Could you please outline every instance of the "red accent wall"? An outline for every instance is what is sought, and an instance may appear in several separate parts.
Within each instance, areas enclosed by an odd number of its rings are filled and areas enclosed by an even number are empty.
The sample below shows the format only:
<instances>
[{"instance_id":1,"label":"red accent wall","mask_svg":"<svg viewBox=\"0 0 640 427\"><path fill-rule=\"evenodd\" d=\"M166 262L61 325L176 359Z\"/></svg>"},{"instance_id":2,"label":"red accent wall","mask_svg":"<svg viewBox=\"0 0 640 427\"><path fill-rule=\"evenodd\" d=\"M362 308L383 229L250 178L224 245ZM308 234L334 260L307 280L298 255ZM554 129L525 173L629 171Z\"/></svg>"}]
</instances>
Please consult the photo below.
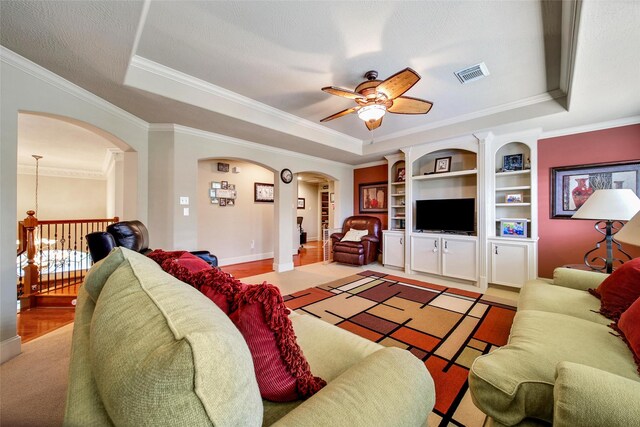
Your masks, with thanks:
<instances>
[{"instance_id":1,"label":"red accent wall","mask_svg":"<svg viewBox=\"0 0 640 427\"><path fill-rule=\"evenodd\" d=\"M595 243L603 236L594 229L594 220L550 219L550 168L555 167L634 160L640 160L640 124L539 140L538 145L538 188L539 210L538 277L552 277L554 268L567 264L582 264L585 253L595 247ZM640 248L625 244L623 249L634 257L640 257Z\"/></svg>"},{"instance_id":2,"label":"red accent wall","mask_svg":"<svg viewBox=\"0 0 640 427\"><path fill-rule=\"evenodd\" d=\"M383 165L375 166L364 168L354 169L354 193L353 195L354 207L353 211L355 216L360 214L359 207L359 185L367 183L388 182L388 168L386 164ZM371 213L367 213L363 215L366 215L378 217L382 223L383 230L387 230L388 218L388 214L386 213L375 214Z\"/></svg>"}]
</instances>

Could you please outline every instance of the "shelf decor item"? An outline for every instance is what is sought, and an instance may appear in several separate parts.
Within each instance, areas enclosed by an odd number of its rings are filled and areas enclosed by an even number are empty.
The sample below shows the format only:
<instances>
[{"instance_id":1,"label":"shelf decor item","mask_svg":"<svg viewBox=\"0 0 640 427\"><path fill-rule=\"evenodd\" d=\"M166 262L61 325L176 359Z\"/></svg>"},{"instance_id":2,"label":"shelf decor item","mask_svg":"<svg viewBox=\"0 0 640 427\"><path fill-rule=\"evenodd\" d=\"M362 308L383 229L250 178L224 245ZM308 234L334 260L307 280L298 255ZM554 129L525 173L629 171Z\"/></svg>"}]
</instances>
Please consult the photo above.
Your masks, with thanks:
<instances>
[{"instance_id":1,"label":"shelf decor item","mask_svg":"<svg viewBox=\"0 0 640 427\"><path fill-rule=\"evenodd\" d=\"M387 212L387 202L388 184L385 182L380 182L376 183L364 183L359 185L359 213L380 213Z\"/></svg>"},{"instance_id":2,"label":"shelf decor item","mask_svg":"<svg viewBox=\"0 0 640 427\"><path fill-rule=\"evenodd\" d=\"M447 156L449 157L438 158L435 160L434 173L443 173L450 172L451 166L451 162L452 156Z\"/></svg>"},{"instance_id":3,"label":"shelf decor item","mask_svg":"<svg viewBox=\"0 0 640 427\"><path fill-rule=\"evenodd\" d=\"M575 166L551 168L551 218L570 218L593 195L596 190L607 189L631 189L636 195L640 194L640 161L623 162L583 165Z\"/></svg>"},{"instance_id":4,"label":"shelf decor item","mask_svg":"<svg viewBox=\"0 0 640 427\"><path fill-rule=\"evenodd\" d=\"M512 154L503 156L503 171L512 171L523 170L523 154Z\"/></svg>"},{"instance_id":5,"label":"shelf decor item","mask_svg":"<svg viewBox=\"0 0 640 427\"><path fill-rule=\"evenodd\" d=\"M274 184L264 183L259 183L255 182L254 185L254 202L263 202L274 203Z\"/></svg>"},{"instance_id":6,"label":"shelf decor item","mask_svg":"<svg viewBox=\"0 0 640 427\"><path fill-rule=\"evenodd\" d=\"M527 221L523 219L504 219L500 221L500 237L506 237L527 238Z\"/></svg>"},{"instance_id":7,"label":"shelf decor item","mask_svg":"<svg viewBox=\"0 0 640 427\"><path fill-rule=\"evenodd\" d=\"M505 197L505 203L523 203L523 194L521 193L507 193Z\"/></svg>"}]
</instances>

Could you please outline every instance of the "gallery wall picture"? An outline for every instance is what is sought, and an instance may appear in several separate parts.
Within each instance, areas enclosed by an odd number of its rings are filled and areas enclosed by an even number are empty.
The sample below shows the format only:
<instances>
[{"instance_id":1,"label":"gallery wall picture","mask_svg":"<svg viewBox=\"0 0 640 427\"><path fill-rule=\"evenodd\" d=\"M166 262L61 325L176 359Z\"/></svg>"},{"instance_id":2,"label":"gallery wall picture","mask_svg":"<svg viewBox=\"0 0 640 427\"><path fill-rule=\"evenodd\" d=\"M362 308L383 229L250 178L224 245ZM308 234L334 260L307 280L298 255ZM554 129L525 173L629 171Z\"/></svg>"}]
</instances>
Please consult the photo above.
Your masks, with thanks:
<instances>
[{"instance_id":1,"label":"gallery wall picture","mask_svg":"<svg viewBox=\"0 0 640 427\"><path fill-rule=\"evenodd\" d=\"M298 198L297 203L297 209L305 209L305 198Z\"/></svg>"}]
</instances>

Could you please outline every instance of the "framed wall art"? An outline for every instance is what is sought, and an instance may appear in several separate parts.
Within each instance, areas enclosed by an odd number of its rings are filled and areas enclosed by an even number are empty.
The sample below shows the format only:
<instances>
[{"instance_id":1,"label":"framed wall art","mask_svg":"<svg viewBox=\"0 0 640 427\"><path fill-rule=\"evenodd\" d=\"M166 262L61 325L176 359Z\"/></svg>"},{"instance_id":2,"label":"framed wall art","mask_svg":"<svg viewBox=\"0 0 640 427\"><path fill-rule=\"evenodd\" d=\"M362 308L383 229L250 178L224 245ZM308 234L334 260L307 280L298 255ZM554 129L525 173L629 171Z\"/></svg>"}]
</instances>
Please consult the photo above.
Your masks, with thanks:
<instances>
[{"instance_id":1,"label":"framed wall art","mask_svg":"<svg viewBox=\"0 0 640 427\"><path fill-rule=\"evenodd\" d=\"M274 184L264 183L259 183L255 182L254 185L254 202L274 202Z\"/></svg>"},{"instance_id":2,"label":"framed wall art","mask_svg":"<svg viewBox=\"0 0 640 427\"><path fill-rule=\"evenodd\" d=\"M229 172L229 163L225 163L219 162L217 164L217 170L223 172Z\"/></svg>"},{"instance_id":3,"label":"framed wall art","mask_svg":"<svg viewBox=\"0 0 640 427\"><path fill-rule=\"evenodd\" d=\"M378 213L387 212L387 204L388 184L385 182L380 182L376 183L359 184L359 213Z\"/></svg>"},{"instance_id":4,"label":"framed wall art","mask_svg":"<svg viewBox=\"0 0 640 427\"><path fill-rule=\"evenodd\" d=\"M570 218L597 189L631 189L636 195L640 195L640 160L629 162L620 162L551 168L551 207L550 218Z\"/></svg>"},{"instance_id":5,"label":"framed wall art","mask_svg":"<svg viewBox=\"0 0 640 427\"><path fill-rule=\"evenodd\" d=\"M297 201L297 209L305 209L305 198L298 198Z\"/></svg>"}]
</instances>

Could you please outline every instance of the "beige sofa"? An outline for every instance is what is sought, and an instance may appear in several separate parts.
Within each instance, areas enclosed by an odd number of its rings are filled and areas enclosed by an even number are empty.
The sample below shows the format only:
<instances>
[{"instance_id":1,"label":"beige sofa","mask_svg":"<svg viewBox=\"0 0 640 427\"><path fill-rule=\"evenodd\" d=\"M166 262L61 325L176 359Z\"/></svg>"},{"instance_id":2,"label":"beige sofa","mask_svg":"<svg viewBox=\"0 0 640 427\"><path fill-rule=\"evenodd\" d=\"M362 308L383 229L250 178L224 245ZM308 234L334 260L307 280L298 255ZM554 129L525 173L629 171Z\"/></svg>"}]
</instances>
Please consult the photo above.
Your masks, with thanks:
<instances>
[{"instance_id":1,"label":"beige sofa","mask_svg":"<svg viewBox=\"0 0 640 427\"><path fill-rule=\"evenodd\" d=\"M193 426L216 425L255 426L266 425L289 426L321 426L424 425L435 401L434 384L423 363L408 352L394 348L386 348L309 316L291 315L298 341L314 373L328 381L328 385L304 402L274 403L261 400L255 376L251 356L242 336L224 313L214 304L195 289L165 273L156 263L144 256L123 248L117 248L91 269L79 293L73 337L67 402L64 425L69 426L108 425L153 426Z\"/></svg>"},{"instance_id":2,"label":"beige sofa","mask_svg":"<svg viewBox=\"0 0 640 427\"><path fill-rule=\"evenodd\" d=\"M554 273L554 281L536 280L527 282L522 289L508 344L475 360L469 375L470 390L474 403L494 420L494 425L529 425L552 424L556 426L623 426L640 425L640 378L631 352L622 339L613 335L613 330L607 326L612 322L598 313L600 301L585 290L596 287L605 279L605 274L558 267Z\"/></svg>"}]
</instances>

